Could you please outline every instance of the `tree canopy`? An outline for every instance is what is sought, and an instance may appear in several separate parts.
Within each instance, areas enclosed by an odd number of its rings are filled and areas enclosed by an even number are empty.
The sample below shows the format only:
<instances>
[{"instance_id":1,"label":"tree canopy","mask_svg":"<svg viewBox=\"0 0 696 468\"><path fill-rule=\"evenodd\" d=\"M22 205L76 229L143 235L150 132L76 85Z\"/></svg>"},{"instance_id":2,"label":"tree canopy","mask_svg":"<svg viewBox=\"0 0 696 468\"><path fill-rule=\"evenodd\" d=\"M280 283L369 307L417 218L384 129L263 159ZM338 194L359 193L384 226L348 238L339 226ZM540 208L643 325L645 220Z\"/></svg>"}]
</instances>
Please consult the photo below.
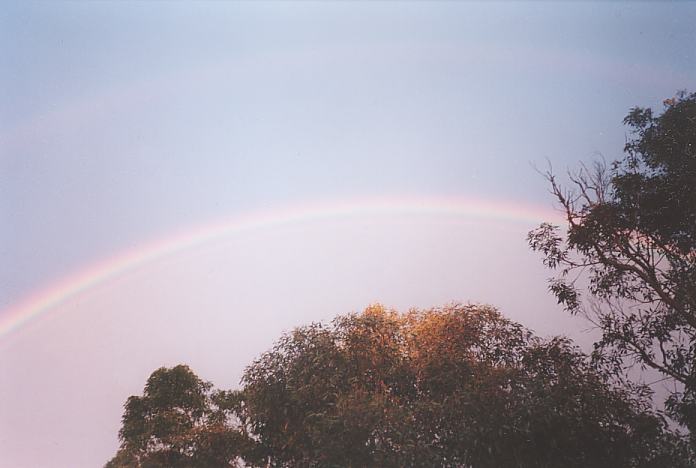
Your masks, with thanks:
<instances>
[{"instance_id":1,"label":"tree canopy","mask_svg":"<svg viewBox=\"0 0 696 468\"><path fill-rule=\"evenodd\" d=\"M253 363L244 374L240 419L258 438L258 449L273 466L386 466L527 467L678 466L673 444L659 417L652 413L647 399L610 386L602 375L592 369L586 358L565 339L540 340L523 327L502 317L494 308L483 306L457 306L399 314L376 306L357 314L337 318L331 326L316 325L300 328L282 338L272 350Z\"/></svg>"},{"instance_id":2,"label":"tree canopy","mask_svg":"<svg viewBox=\"0 0 696 468\"><path fill-rule=\"evenodd\" d=\"M696 94L681 92L673 98L664 100L664 111L656 116L651 109L633 108L624 120L630 131L623 158L609 166L599 163L570 174L570 189L562 187L553 173L547 173L553 194L564 211L567 222L565 235L558 226L543 224L528 236L532 248L543 253L545 264L559 273L551 280L550 289L569 311L583 313L602 331L602 338L595 346L594 360L613 368L617 376L621 376L626 365L632 362L655 369L677 384L667 402L667 408L675 419L696 435L696 247Z\"/></svg>"},{"instance_id":3,"label":"tree canopy","mask_svg":"<svg viewBox=\"0 0 696 468\"><path fill-rule=\"evenodd\" d=\"M455 305L443 308L410 311L404 315L375 305L361 313L339 316L330 324L310 324L282 336L273 348L254 361L245 371L239 391L215 391L184 366L157 370L149 379L143 396L128 398L121 431L122 448L108 466L158 467L163 466L233 466L240 458L248 466L271 467L429 466L452 467L639 467L688 466L686 449L651 408L649 397L612 385L566 338L540 339L522 326L507 319L491 306Z\"/></svg>"},{"instance_id":4,"label":"tree canopy","mask_svg":"<svg viewBox=\"0 0 696 468\"><path fill-rule=\"evenodd\" d=\"M219 403L221 396L218 392L212 392L212 385L199 379L188 366L180 365L170 369L161 368L153 372L146 384L143 396L132 396L127 400L119 434L122 446L115 457L106 464L106 468L189 468L234 466L247 441L240 431L232 423Z\"/></svg>"}]
</instances>

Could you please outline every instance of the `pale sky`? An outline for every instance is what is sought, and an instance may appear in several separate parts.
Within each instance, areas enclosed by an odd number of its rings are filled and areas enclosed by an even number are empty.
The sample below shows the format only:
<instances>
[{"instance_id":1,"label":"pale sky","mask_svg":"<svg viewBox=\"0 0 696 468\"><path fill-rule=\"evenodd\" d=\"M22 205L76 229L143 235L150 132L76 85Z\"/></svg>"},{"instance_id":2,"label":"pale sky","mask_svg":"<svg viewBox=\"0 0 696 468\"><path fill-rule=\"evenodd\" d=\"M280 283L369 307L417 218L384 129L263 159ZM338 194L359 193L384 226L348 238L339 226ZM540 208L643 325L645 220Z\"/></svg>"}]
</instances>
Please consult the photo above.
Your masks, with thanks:
<instances>
[{"instance_id":1,"label":"pale sky","mask_svg":"<svg viewBox=\"0 0 696 468\"><path fill-rule=\"evenodd\" d=\"M561 172L603 154L609 161L619 157L627 135L621 121L633 105L661 108L661 101L696 82L696 3L475 3L471 2L211 3L7 2L0 13L0 319L16 306L115 256L222 219L358 200L485 200L499 206L522 205L541 215L552 206L544 181L532 168L550 162ZM123 403L130 394L140 393L148 375L159 366L187 363L202 377L221 387L235 387L245 364L270 346L283 330L363 308L375 300L402 310L460 301L487 302L543 335L568 334L588 345L583 323L564 316L546 291L546 272L525 244L525 233L544 218L416 213L356 214L331 216L240 232L148 262L71 296L26 325L0 338L0 465L16 467L100 467L116 452Z\"/></svg>"}]
</instances>

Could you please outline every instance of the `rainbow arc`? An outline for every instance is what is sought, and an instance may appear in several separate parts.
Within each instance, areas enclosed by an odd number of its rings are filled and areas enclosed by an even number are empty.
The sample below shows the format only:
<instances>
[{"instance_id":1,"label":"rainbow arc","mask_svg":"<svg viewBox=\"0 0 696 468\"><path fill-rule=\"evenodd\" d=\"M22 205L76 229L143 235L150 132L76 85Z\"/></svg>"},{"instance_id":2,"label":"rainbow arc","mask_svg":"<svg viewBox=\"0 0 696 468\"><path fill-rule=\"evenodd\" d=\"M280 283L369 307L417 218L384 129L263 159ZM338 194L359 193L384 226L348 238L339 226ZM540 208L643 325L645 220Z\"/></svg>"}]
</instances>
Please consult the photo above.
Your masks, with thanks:
<instances>
[{"instance_id":1,"label":"rainbow arc","mask_svg":"<svg viewBox=\"0 0 696 468\"><path fill-rule=\"evenodd\" d=\"M97 262L86 266L30 294L24 299L0 313L0 338L9 335L31 321L36 320L55 309L66 301L96 286L133 271L148 263L247 231L310 221L362 216L422 215L450 216L465 219L484 219L528 224L532 227L545 220L558 220L558 214L532 205L470 198L417 198L400 197L396 198L376 198L319 204L307 204L287 207L279 210L256 212L203 224L121 252Z\"/></svg>"}]
</instances>

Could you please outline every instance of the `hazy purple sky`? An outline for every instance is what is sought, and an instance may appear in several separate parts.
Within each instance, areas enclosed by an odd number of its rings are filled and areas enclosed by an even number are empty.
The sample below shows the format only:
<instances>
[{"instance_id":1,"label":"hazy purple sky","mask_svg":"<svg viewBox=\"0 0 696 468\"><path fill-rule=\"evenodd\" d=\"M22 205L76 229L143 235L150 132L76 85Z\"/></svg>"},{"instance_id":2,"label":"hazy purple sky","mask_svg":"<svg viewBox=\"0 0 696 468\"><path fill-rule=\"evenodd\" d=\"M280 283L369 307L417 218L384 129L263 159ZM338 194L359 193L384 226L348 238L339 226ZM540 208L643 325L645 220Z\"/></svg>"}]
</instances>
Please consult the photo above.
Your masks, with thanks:
<instances>
[{"instance_id":1,"label":"hazy purple sky","mask_svg":"<svg viewBox=\"0 0 696 468\"><path fill-rule=\"evenodd\" d=\"M619 157L626 137L621 121L632 105L660 107L662 100L696 83L696 3L674 3L376 3L107 3L16 2L2 5L0 27L0 318L15 304L104 259L152 241L238 215L359 198L473 198L549 208L551 204L544 182L531 166L550 160L560 171L603 154L610 160ZM204 378L226 388L236 385L244 366L290 327L363 308L374 300L402 309L461 301L488 302L542 334L567 333L587 344L581 324L561 314L546 291L546 273L523 239L536 220L401 214L326 218L249 231L162 258L74 296L19 331L0 337L0 465L16 467L89 467L102 465L116 450L122 404L130 394L139 393L149 373L159 366L188 363Z\"/></svg>"}]
</instances>

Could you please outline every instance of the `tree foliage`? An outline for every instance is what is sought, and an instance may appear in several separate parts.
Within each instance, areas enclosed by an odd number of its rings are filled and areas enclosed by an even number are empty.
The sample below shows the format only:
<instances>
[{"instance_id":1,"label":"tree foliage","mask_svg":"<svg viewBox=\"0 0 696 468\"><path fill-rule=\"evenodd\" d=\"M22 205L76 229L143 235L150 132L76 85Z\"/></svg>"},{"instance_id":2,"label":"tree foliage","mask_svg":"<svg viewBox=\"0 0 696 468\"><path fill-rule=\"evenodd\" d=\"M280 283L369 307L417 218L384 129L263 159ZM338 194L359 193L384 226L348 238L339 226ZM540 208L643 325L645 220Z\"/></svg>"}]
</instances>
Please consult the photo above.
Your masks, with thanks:
<instances>
[{"instance_id":1,"label":"tree foliage","mask_svg":"<svg viewBox=\"0 0 696 468\"><path fill-rule=\"evenodd\" d=\"M246 441L241 432L230 423L229 416L218 403L220 395L212 391L212 385L199 379L187 366L180 365L170 369L161 368L152 373L146 384L143 396L131 396L126 403L120 432L121 448L113 459L107 463L106 468L186 468L235 466L235 462L245 446Z\"/></svg>"},{"instance_id":2,"label":"tree foliage","mask_svg":"<svg viewBox=\"0 0 696 468\"><path fill-rule=\"evenodd\" d=\"M564 212L567 223L565 236L560 234L560 227L544 224L528 235L531 248L544 254L544 263L559 273L551 280L550 289L568 310L585 314L602 332L602 338L595 346L595 360L612 367L619 376L627 363L634 362L656 369L677 384L666 404L675 419L696 434L696 246L696 94L681 92L674 98L665 100L663 113L655 116L651 109L633 108L624 121L632 133L624 148L624 157L609 167L600 162L570 174L571 189L563 188L551 172L547 173L552 192ZM583 300L583 288L589 293L587 300Z\"/></svg>"},{"instance_id":3,"label":"tree foliage","mask_svg":"<svg viewBox=\"0 0 696 468\"><path fill-rule=\"evenodd\" d=\"M400 315L375 305L362 313L337 318L330 326L316 324L300 328L283 337L273 349L254 362L245 372L238 415L246 430L256 436L258 457L269 466L351 466L548 467L678 466L687 458L679 451L677 439L666 433L663 421L650 411L647 399L610 386L604 376L592 369L586 358L565 339L541 340L519 325L502 317L494 308L479 306L455 306Z\"/></svg>"},{"instance_id":4,"label":"tree foliage","mask_svg":"<svg viewBox=\"0 0 696 468\"><path fill-rule=\"evenodd\" d=\"M131 396L126 403L120 435L122 447L106 467L228 467L237 465L263 467L390 467L419 466L477 468L628 467L689 467L687 448L678 437L668 431L663 420L652 411L647 396L612 386L566 338L543 340L488 306L457 305L402 314L375 305L361 313L337 317L330 325L312 324L288 333L246 369L239 391L215 391L185 366L157 369L148 380L143 396Z\"/></svg>"}]
</instances>

